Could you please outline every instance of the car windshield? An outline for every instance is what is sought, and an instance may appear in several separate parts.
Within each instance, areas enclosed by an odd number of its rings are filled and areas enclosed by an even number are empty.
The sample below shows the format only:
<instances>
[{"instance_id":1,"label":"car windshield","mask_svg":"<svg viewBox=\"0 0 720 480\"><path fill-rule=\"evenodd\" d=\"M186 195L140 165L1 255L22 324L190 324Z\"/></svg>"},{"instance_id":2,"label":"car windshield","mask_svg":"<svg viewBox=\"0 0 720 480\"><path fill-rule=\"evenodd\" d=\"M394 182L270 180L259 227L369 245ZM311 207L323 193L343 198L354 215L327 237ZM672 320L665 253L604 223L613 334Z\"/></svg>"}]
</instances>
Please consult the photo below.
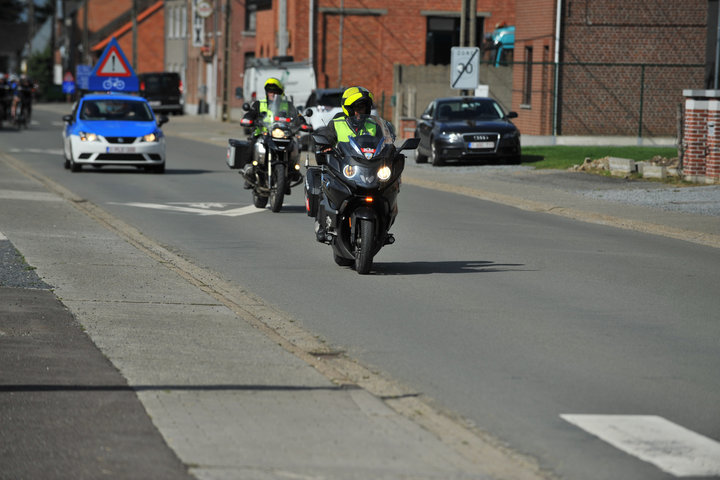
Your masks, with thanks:
<instances>
[{"instance_id":1,"label":"car windshield","mask_svg":"<svg viewBox=\"0 0 720 480\"><path fill-rule=\"evenodd\" d=\"M334 93L327 93L321 96L318 100L317 104L329 107L341 107L341 100L342 92L336 92Z\"/></svg>"},{"instance_id":2,"label":"car windshield","mask_svg":"<svg viewBox=\"0 0 720 480\"><path fill-rule=\"evenodd\" d=\"M179 90L179 77L174 75L147 75L142 77L145 91L149 93L176 92Z\"/></svg>"},{"instance_id":3,"label":"car windshield","mask_svg":"<svg viewBox=\"0 0 720 480\"><path fill-rule=\"evenodd\" d=\"M153 121L153 116L148 104L144 101L140 101L120 99L100 99L96 100L85 100L82 105L80 111L80 120L108 120L131 121Z\"/></svg>"},{"instance_id":4,"label":"car windshield","mask_svg":"<svg viewBox=\"0 0 720 480\"><path fill-rule=\"evenodd\" d=\"M388 128L388 123L376 116L372 115L359 115L355 117L346 118L347 126L346 132L353 132L345 137L338 137L337 148L345 155L356 159L365 160L370 160L383 154L388 150L394 148L393 141L394 141L392 133Z\"/></svg>"},{"instance_id":5,"label":"car windshield","mask_svg":"<svg viewBox=\"0 0 720 480\"><path fill-rule=\"evenodd\" d=\"M480 119L487 120L499 119L505 116L498 104L491 100L464 100L460 101L440 103L437 108L437 119L440 121L451 121L474 120Z\"/></svg>"}]
</instances>

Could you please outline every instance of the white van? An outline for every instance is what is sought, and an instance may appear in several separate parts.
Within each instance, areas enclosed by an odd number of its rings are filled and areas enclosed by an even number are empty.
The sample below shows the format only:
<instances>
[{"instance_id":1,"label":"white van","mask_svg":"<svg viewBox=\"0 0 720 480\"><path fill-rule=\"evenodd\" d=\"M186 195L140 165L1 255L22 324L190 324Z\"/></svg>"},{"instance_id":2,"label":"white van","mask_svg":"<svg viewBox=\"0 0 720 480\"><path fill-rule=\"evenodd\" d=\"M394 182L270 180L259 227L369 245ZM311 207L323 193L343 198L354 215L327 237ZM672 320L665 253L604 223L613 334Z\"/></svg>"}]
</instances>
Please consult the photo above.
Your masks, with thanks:
<instances>
[{"instance_id":1,"label":"white van","mask_svg":"<svg viewBox=\"0 0 720 480\"><path fill-rule=\"evenodd\" d=\"M283 84L285 88L285 95L290 98L297 107L304 106L311 93L317 86L315 73L312 65L306 62L294 62L291 57L274 57L272 58L256 58L248 61L244 74L243 101L251 103L264 97L264 82L271 77L278 78Z\"/></svg>"}]
</instances>

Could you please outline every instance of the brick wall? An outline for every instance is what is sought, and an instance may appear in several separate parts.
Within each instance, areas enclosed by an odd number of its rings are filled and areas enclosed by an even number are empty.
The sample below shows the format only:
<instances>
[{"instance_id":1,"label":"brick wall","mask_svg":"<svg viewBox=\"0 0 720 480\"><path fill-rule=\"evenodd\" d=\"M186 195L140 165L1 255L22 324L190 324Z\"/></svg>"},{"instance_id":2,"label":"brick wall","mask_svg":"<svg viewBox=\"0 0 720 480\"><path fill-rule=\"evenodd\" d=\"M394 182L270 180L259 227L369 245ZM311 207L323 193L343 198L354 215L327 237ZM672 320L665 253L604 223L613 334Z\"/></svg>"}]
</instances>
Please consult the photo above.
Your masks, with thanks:
<instances>
[{"instance_id":1,"label":"brick wall","mask_svg":"<svg viewBox=\"0 0 720 480\"><path fill-rule=\"evenodd\" d=\"M705 160L706 154L707 132L708 100L686 99L685 112L683 143L683 173L690 176L705 175Z\"/></svg>"},{"instance_id":2,"label":"brick wall","mask_svg":"<svg viewBox=\"0 0 720 480\"><path fill-rule=\"evenodd\" d=\"M677 136L678 112L683 102L682 89L703 88L707 1L701 0L575 0L563 3L558 114L558 135L575 135ZM524 134L551 134L554 93L554 68L532 65L531 104L525 102L526 47L533 47L533 62L553 61L556 9L556 0L517 0L517 16L514 78L513 83L513 109L519 112L517 123ZM689 67L638 66L634 67L609 64L681 64Z\"/></svg>"}]
</instances>

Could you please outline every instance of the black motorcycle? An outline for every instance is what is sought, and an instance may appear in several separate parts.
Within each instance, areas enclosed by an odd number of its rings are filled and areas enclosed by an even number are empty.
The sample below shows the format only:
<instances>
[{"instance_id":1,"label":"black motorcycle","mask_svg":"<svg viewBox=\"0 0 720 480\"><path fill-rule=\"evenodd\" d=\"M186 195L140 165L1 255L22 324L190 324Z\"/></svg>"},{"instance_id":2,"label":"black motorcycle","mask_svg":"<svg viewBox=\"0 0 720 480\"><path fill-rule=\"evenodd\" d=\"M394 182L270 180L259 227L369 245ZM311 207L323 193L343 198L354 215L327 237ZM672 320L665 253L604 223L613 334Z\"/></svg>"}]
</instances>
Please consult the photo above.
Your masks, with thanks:
<instances>
[{"instance_id":1,"label":"black motorcycle","mask_svg":"<svg viewBox=\"0 0 720 480\"><path fill-rule=\"evenodd\" d=\"M305 189L307 214L315 218L316 237L319 242L331 245L335 262L342 266L353 266L359 274L368 274L372 268L374 257L383 246L394 243L394 237L389 231L397 215L397 197L400 186L400 177L404 167L405 156L400 152L417 148L419 139L408 139L399 149L394 146L394 135L388 123L376 116L363 116L346 122L360 135L340 139L334 147L321 132L313 135L316 148L316 166L307 166Z\"/></svg>"},{"instance_id":2,"label":"black motorcycle","mask_svg":"<svg viewBox=\"0 0 720 480\"><path fill-rule=\"evenodd\" d=\"M256 207L263 208L270 202L271 210L277 212L281 211L285 195L291 194L291 188L303 183L303 178L299 163L299 132L306 124L291 101L287 97L277 96L268 105L268 114L255 119L245 117L240 123L245 127L261 127L263 133L257 137L249 152L251 158L246 160L240 171L253 193L253 202ZM245 103L244 108L249 111L249 105Z\"/></svg>"}]
</instances>

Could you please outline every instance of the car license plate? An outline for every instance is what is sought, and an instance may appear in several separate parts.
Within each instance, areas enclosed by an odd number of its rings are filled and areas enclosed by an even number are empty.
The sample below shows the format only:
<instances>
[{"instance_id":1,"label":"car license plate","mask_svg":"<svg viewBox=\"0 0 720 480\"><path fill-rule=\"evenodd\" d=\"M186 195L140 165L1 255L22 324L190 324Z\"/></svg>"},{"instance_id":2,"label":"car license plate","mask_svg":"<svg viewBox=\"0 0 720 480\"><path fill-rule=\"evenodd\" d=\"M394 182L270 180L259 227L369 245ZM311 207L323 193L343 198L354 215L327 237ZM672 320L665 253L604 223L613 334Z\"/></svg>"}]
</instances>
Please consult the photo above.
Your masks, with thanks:
<instances>
[{"instance_id":1,"label":"car license plate","mask_svg":"<svg viewBox=\"0 0 720 480\"><path fill-rule=\"evenodd\" d=\"M107 148L107 153L135 153L135 150L136 151L134 146L110 146L108 147Z\"/></svg>"},{"instance_id":2,"label":"car license plate","mask_svg":"<svg viewBox=\"0 0 720 480\"><path fill-rule=\"evenodd\" d=\"M468 146L469 146L470 149L490 149L494 148L495 144L494 142L470 142Z\"/></svg>"},{"instance_id":3,"label":"car license plate","mask_svg":"<svg viewBox=\"0 0 720 480\"><path fill-rule=\"evenodd\" d=\"M150 106L159 106L161 105L161 101L149 101Z\"/></svg>"}]
</instances>

